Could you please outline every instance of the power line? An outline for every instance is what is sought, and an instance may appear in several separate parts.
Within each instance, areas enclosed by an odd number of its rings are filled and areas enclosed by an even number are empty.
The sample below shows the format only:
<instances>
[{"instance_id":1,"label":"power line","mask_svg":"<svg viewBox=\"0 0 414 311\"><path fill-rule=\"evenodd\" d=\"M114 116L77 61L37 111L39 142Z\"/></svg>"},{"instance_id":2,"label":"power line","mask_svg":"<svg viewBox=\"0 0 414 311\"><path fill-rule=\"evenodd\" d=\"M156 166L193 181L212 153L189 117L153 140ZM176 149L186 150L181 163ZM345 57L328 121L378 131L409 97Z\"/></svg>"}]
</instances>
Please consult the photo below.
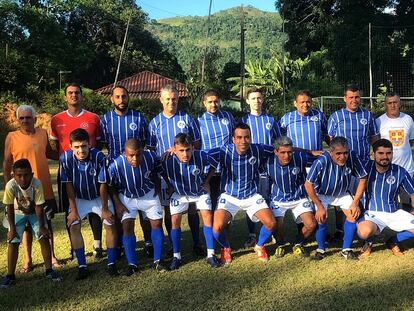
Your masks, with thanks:
<instances>
[{"instance_id":1,"label":"power line","mask_svg":"<svg viewBox=\"0 0 414 311\"><path fill-rule=\"evenodd\" d=\"M151 8L161 11L165 13L172 14L176 16L185 17L186 15L181 14L174 12L173 12L166 10L156 7L153 6L144 2L140 1L139 1L138 5L143 4Z\"/></svg>"}]
</instances>

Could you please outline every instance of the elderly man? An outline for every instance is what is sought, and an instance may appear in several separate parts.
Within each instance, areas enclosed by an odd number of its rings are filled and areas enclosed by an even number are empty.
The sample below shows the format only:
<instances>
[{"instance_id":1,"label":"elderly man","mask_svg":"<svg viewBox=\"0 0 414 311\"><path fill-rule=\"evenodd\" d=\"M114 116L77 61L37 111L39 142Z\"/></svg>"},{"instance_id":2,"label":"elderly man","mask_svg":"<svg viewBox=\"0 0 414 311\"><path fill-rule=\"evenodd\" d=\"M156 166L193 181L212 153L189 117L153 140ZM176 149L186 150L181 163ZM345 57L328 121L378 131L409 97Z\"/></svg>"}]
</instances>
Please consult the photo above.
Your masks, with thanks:
<instances>
[{"instance_id":1,"label":"elderly man","mask_svg":"<svg viewBox=\"0 0 414 311\"><path fill-rule=\"evenodd\" d=\"M12 178L12 164L16 161L24 158L29 160L35 177L41 181L43 188L45 200L45 213L47 217L47 224L50 231L50 238L52 257L52 263L55 268L61 266L54 253L53 233L51 221L57 209L56 201L53 192L47 158L58 160L58 153L53 151L50 146L46 130L39 128L35 128L36 118L36 113L34 107L27 105L20 105L16 111L16 116L20 126L18 130L8 134L5 141L4 159L3 164L4 179L6 183ZM24 264L22 272L30 272L32 269L32 263L31 248L33 239L31 230L26 230L23 236L23 245L25 252Z\"/></svg>"}]
</instances>

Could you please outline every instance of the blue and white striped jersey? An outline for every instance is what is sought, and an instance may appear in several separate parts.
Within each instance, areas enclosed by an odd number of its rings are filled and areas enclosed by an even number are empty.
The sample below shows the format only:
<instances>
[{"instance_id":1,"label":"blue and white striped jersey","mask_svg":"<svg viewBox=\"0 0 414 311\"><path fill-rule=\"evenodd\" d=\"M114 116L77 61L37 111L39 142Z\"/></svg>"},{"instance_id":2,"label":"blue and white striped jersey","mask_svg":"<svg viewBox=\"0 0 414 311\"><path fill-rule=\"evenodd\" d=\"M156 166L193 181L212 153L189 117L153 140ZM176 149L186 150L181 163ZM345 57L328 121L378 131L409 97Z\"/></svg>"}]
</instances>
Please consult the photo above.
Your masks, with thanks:
<instances>
[{"instance_id":1,"label":"blue and white striped jersey","mask_svg":"<svg viewBox=\"0 0 414 311\"><path fill-rule=\"evenodd\" d=\"M248 124L251 130L251 143L258 144L274 145L272 144L278 137L282 136L280 127L277 121L271 116L267 114L263 113L259 116L257 116L250 114L248 114L241 118L241 122Z\"/></svg>"},{"instance_id":2,"label":"blue and white striped jersey","mask_svg":"<svg viewBox=\"0 0 414 311\"><path fill-rule=\"evenodd\" d=\"M179 133L186 133L193 137L193 141L199 141L201 137L200 132L198 126L192 117L184 112L178 110L176 114L168 118L164 116L162 112L155 117L150 121L149 128L149 137L147 144L149 147L156 148L156 152L158 156L163 155L169 148L173 147L174 143L174 137Z\"/></svg>"},{"instance_id":3,"label":"blue and white striped jersey","mask_svg":"<svg viewBox=\"0 0 414 311\"><path fill-rule=\"evenodd\" d=\"M209 164L208 154L203 151L195 150L194 151L188 163L184 163L179 160L176 155L169 156L162 164L163 169L167 175L171 185L176 193L180 195L193 196L199 196L206 193L206 191L202 189L204 178L203 171Z\"/></svg>"},{"instance_id":4,"label":"blue and white striped jersey","mask_svg":"<svg viewBox=\"0 0 414 311\"><path fill-rule=\"evenodd\" d=\"M201 135L201 150L207 151L211 149L220 147L231 142L232 133L235 123L233 116L228 112L219 110L214 114L207 112L205 112L201 115L197 119Z\"/></svg>"},{"instance_id":5,"label":"blue and white striped jersey","mask_svg":"<svg viewBox=\"0 0 414 311\"><path fill-rule=\"evenodd\" d=\"M267 158L274 153L274 146L251 144L246 154L244 155L239 155L234 144L229 144L219 148L212 149L209 153L211 166L215 167L219 164L222 168L221 181L221 188L228 194L239 199L245 199L252 196L257 193L257 188L259 176L259 167L266 162Z\"/></svg>"},{"instance_id":6,"label":"blue and white striped jersey","mask_svg":"<svg viewBox=\"0 0 414 311\"><path fill-rule=\"evenodd\" d=\"M156 187L150 177L152 172L158 173L161 170L159 160L154 152L146 150L143 153L142 162L136 167L131 166L124 155L118 156L109 166L108 172L109 178L108 184L115 187L120 193L129 198L136 198L141 197Z\"/></svg>"},{"instance_id":7,"label":"blue and white striped jersey","mask_svg":"<svg viewBox=\"0 0 414 311\"><path fill-rule=\"evenodd\" d=\"M370 150L369 138L372 136L379 135L379 131L376 124L375 119L372 113L362 108L358 108L357 112L350 112L344 108L335 112L329 117L328 124L328 135L332 137L341 136L347 138L350 149L354 151L365 161L369 160Z\"/></svg>"},{"instance_id":8,"label":"blue and white striped jersey","mask_svg":"<svg viewBox=\"0 0 414 311\"><path fill-rule=\"evenodd\" d=\"M384 173L378 173L375 167L375 162L371 160L367 162L366 167L368 174L367 184L365 194L368 205L366 205L370 211L388 212L391 213L399 209L399 205L396 200L399 193L400 187L401 187L410 195L414 194L414 182L406 170L400 166L392 163L389 170Z\"/></svg>"},{"instance_id":9,"label":"blue and white striped jersey","mask_svg":"<svg viewBox=\"0 0 414 311\"><path fill-rule=\"evenodd\" d=\"M115 111L111 111L102 116L100 123L101 129L101 141L108 145L108 159L111 161L123 153L125 144L128 139L134 138L145 142L148 136L148 130L146 122L142 113L138 111L129 109L127 113L123 116L116 114Z\"/></svg>"},{"instance_id":10,"label":"blue and white striped jersey","mask_svg":"<svg viewBox=\"0 0 414 311\"><path fill-rule=\"evenodd\" d=\"M267 172L270 177L272 182L271 195L272 200L278 202L292 202L307 197L307 194L304 188L304 184L306 177L306 164L308 160L308 156L304 153L298 152L294 152L291 160L289 164L284 166L281 166L276 155L270 156L267 161Z\"/></svg>"},{"instance_id":11,"label":"blue and white striped jersey","mask_svg":"<svg viewBox=\"0 0 414 311\"><path fill-rule=\"evenodd\" d=\"M329 152L326 151L314 161L307 176L306 180L314 186L315 192L322 195L335 196L339 196L345 194L349 187L351 178L351 175L362 178L368 175L361 161L354 151L349 151L349 156L344 166L339 166L333 162Z\"/></svg>"},{"instance_id":12,"label":"blue and white striped jersey","mask_svg":"<svg viewBox=\"0 0 414 311\"><path fill-rule=\"evenodd\" d=\"M107 183L106 158L102 152L95 148L91 148L88 157L83 161L78 160L74 155L72 150L65 151L60 157L60 176L61 182L72 182L76 198L87 200L92 200L99 197L99 193L100 183Z\"/></svg>"}]
</instances>

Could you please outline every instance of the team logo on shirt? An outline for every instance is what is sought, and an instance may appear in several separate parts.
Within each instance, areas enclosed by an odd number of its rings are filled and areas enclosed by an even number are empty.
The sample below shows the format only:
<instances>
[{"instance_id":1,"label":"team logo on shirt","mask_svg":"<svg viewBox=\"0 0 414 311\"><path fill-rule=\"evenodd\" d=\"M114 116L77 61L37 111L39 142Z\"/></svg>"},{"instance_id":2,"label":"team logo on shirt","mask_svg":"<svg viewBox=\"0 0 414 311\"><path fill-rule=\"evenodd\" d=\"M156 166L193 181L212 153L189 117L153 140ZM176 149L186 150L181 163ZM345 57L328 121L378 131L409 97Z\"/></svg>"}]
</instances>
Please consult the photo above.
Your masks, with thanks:
<instances>
[{"instance_id":1,"label":"team logo on shirt","mask_svg":"<svg viewBox=\"0 0 414 311\"><path fill-rule=\"evenodd\" d=\"M347 167L345 169L345 175L347 175L351 174L351 168Z\"/></svg>"},{"instance_id":2,"label":"team logo on shirt","mask_svg":"<svg viewBox=\"0 0 414 311\"><path fill-rule=\"evenodd\" d=\"M192 172L193 175L196 176L200 174L200 169L199 168L195 168Z\"/></svg>"},{"instance_id":3,"label":"team logo on shirt","mask_svg":"<svg viewBox=\"0 0 414 311\"><path fill-rule=\"evenodd\" d=\"M223 125L227 126L229 124L229 120L227 118L223 118L221 121Z\"/></svg>"},{"instance_id":4,"label":"team logo on shirt","mask_svg":"<svg viewBox=\"0 0 414 311\"><path fill-rule=\"evenodd\" d=\"M129 128L134 131L136 130L138 126L137 125L136 123L130 123Z\"/></svg>"},{"instance_id":5,"label":"team logo on shirt","mask_svg":"<svg viewBox=\"0 0 414 311\"><path fill-rule=\"evenodd\" d=\"M390 185L394 184L396 182L396 178L393 176L389 176L388 178L387 176L386 182Z\"/></svg>"},{"instance_id":6,"label":"team logo on shirt","mask_svg":"<svg viewBox=\"0 0 414 311\"><path fill-rule=\"evenodd\" d=\"M312 116L311 115L310 120L314 122L320 121L319 120L318 116Z\"/></svg>"},{"instance_id":7,"label":"team logo on shirt","mask_svg":"<svg viewBox=\"0 0 414 311\"><path fill-rule=\"evenodd\" d=\"M261 198L257 200L256 203L257 204L262 204L264 202L264 198Z\"/></svg>"},{"instance_id":8,"label":"team logo on shirt","mask_svg":"<svg viewBox=\"0 0 414 311\"><path fill-rule=\"evenodd\" d=\"M360 118L360 123L363 125L367 125L368 122L367 119L363 118L361 120Z\"/></svg>"},{"instance_id":9,"label":"team logo on shirt","mask_svg":"<svg viewBox=\"0 0 414 311\"><path fill-rule=\"evenodd\" d=\"M89 126L87 122L84 122L80 124L80 128L87 129Z\"/></svg>"},{"instance_id":10,"label":"team logo on shirt","mask_svg":"<svg viewBox=\"0 0 414 311\"><path fill-rule=\"evenodd\" d=\"M93 176L96 175L96 170L94 168L90 168L89 173L89 174Z\"/></svg>"},{"instance_id":11,"label":"team logo on shirt","mask_svg":"<svg viewBox=\"0 0 414 311\"><path fill-rule=\"evenodd\" d=\"M268 124L267 122L265 126L266 128L266 129L270 130L272 126L272 125L269 121Z\"/></svg>"},{"instance_id":12,"label":"team logo on shirt","mask_svg":"<svg viewBox=\"0 0 414 311\"><path fill-rule=\"evenodd\" d=\"M300 170L299 167L294 167L292 170L292 174L295 175L299 174Z\"/></svg>"},{"instance_id":13,"label":"team logo on shirt","mask_svg":"<svg viewBox=\"0 0 414 311\"><path fill-rule=\"evenodd\" d=\"M248 161L251 165L255 164L257 161L256 157L252 156L254 157L251 157Z\"/></svg>"},{"instance_id":14,"label":"team logo on shirt","mask_svg":"<svg viewBox=\"0 0 414 311\"><path fill-rule=\"evenodd\" d=\"M396 147L402 146L404 142L404 129L392 129L394 130L389 130L389 138L392 143L393 146Z\"/></svg>"},{"instance_id":15,"label":"team logo on shirt","mask_svg":"<svg viewBox=\"0 0 414 311\"><path fill-rule=\"evenodd\" d=\"M177 127L181 129L183 129L185 127L186 123L182 120L181 120L177 122Z\"/></svg>"}]
</instances>

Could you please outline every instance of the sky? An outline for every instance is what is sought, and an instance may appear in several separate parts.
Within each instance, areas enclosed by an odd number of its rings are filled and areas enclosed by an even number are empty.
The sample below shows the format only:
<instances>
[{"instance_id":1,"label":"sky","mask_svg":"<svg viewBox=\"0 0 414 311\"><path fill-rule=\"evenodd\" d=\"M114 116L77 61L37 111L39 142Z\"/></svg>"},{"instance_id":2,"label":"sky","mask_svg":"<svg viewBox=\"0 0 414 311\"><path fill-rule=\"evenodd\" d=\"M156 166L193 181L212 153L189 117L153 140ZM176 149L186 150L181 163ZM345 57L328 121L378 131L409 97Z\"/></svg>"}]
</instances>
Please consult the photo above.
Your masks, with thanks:
<instances>
[{"instance_id":1,"label":"sky","mask_svg":"<svg viewBox=\"0 0 414 311\"><path fill-rule=\"evenodd\" d=\"M148 14L150 19L159 19L180 16L186 16L190 15L195 16L207 16L208 14L210 0L143 0L145 1L136 0L136 3ZM275 12L275 0L258 0L254 1L244 0L245 1L237 0L213 0L211 12L214 13L226 9L242 5L246 6L251 5L263 11Z\"/></svg>"}]
</instances>

